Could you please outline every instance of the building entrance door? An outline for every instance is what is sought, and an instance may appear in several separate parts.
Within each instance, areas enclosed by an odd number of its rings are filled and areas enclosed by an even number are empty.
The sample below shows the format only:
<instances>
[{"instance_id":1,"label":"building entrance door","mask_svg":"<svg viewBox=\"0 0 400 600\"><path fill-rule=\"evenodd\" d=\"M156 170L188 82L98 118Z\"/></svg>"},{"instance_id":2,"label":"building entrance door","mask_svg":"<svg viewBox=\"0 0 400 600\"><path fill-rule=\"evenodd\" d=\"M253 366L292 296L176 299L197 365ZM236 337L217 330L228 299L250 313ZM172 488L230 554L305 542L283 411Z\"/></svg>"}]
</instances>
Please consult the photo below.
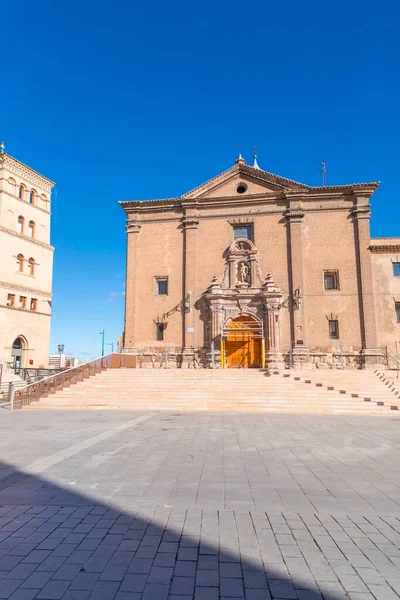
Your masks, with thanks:
<instances>
[{"instance_id":1,"label":"building entrance door","mask_svg":"<svg viewBox=\"0 0 400 600\"><path fill-rule=\"evenodd\" d=\"M240 316L230 322L227 333L227 356L228 368L238 368L261 367L261 342L262 334L259 326L256 320L248 316Z\"/></svg>"},{"instance_id":2,"label":"building entrance door","mask_svg":"<svg viewBox=\"0 0 400 600\"><path fill-rule=\"evenodd\" d=\"M21 367L22 369L23 347L23 343L20 337L17 337L12 346L12 351L11 355L13 360L13 367L16 374L19 374Z\"/></svg>"}]
</instances>

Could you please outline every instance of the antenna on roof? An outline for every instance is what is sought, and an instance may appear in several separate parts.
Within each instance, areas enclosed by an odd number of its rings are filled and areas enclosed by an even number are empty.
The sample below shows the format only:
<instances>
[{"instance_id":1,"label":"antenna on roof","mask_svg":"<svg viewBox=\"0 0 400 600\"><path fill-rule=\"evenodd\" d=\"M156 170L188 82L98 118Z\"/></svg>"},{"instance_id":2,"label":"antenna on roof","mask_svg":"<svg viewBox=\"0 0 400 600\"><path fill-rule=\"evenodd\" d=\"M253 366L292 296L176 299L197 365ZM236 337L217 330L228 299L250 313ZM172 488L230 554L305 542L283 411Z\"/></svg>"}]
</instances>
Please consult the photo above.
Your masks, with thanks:
<instances>
[{"instance_id":1,"label":"antenna on roof","mask_svg":"<svg viewBox=\"0 0 400 600\"><path fill-rule=\"evenodd\" d=\"M4 154L5 152L5 144L3 140L0 144L0 154Z\"/></svg>"},{"instance_id":2,"label":"antenna on roof","mask_svg":"<svg viewBox=\"0 0 400 600\"><path fill-rule=\"evenodd\" d=\"M322 174L323 184L324 188L326 185L327 171L326 166L326 162L322 161L319 161L319 163L321 166L322 167L317 167L317 170Z\"/></svg>"}]
</instances>

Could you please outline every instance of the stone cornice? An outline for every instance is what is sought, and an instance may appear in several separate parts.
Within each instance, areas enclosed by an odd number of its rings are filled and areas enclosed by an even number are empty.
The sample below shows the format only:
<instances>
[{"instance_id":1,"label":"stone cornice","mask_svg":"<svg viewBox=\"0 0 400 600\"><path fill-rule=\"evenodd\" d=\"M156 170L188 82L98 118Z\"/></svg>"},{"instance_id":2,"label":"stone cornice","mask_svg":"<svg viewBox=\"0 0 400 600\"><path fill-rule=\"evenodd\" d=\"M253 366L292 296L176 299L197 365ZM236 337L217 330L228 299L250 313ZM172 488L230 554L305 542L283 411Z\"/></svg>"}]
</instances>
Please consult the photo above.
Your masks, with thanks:
<instances>
[{"instance_id":1,"label":"stone cornice","mask_svg":"<svg viewBox=\"0 0 400 600\"><path fill-rule=\"evenodd\" d=\"M29 237L14 231L8 229L3 226L0 225L0 231L1 231L10 235L43 247L53 252L54 251L54 247L38 240Z\"/></svg>"},{"instance_id":2,"label":"stone cornice","mask_svg":"<svg viewBox=\"0 0 400 600\"><path fill-rule=\"evenodd\" d=\"M345 199L349 203L349 207L354 205L354 188L344 186L341 188L315 188L315 190L297 190L285 192L266 192L244 196L203 197L197 200L195 204L187 204L188 200L176 198L148 200L134 201L120 201L119 203L124 210L126 214L137 213L150 213L174 211L193 207L200 209L222 207L235 207L240 206L244 209L249 206L256 204L269 204L276 203L284 206L293 201L300 201L307 205L311 205L323 201L333 202ZM192 203L196 199L190 199Z\"/></svg>"},{"instance_id":3,"label":"stone cornice","mask_svg":"<svg viewBox=\"0 0 400 600\"><path fill-rule=\"evenodd\" d=\"M127 234L134 233L139 233L141 228L141 224L137 221L130 221L128 220L125 228Z\"/></svg>"},{"instance_id":4,"label":"stone cornice","mask_svg":"<svg viewBox=\"0 0 400 600\"><path fill-rule=\"evenodd\" d=\"M305 213L303 209L299 208L291 208L285 212L285 218L290 222L295 222L293 223L301 222L304 217Z\"/></svg>"},{"instance_id":5,"label":"stone cornice","mask_svg":"<svg viewBox=\"0 0 400 600\"><path fill-rule=\"evenodd\" d=\"M370 219L371 213L371 208L369 204L365 204L363 205L357 205L352 209L351 214L355 219Z\"/></svg>"},{"instance_id":6,"label":"stone cornice","mask_svg":"<svg viewBox=\"0 0 400 600\"><path fill-rule=\"evenodd\" d=\"M400 243L394 243L392 244L372 244L369 246L369 250L373 253L381 254L388 253L400 253Z\"/></svg>"},{"instance_id":7,"label":"stone cornice","mask_svg":"<svg viewBox=\"0 0 400 600\"><path fill-rule=\"evenodd\" d=\"M0 287L3 288L17 291L26 293L33 294L45 297L49 299L52 297L52 293L25 286L22 286L18 284L8 283L10 282L4 282L0 281Z\"/></svg>"},{"instance_id":8,"label":"stone cornice","mask_svg":"<svg viewBox=\"0 0 400 600\"><path fill-rule=\"evenodd\" d=\"M53 316L50 314L52 313L46 313L39 311L35 310L31 310L10 306L4 305L0 305L1 308L4 308L9 310L13 310L26 313L39 315L49 317Z\"/></svg>"},{"instance_id":9,"label":"stone cornice","mask_svg":"<svg viewBox=\"0 0 400 600\"><path fill-rule=\"evenodd\" d=\"M195 216L184 216L181 220L182 225L184 229L197 229L199 224L199 219Z\"/></svg>"},{"instance_id":10,"label":"stone cornice","mask_svg":"<svg viewBox=\"0 0 400 600\"><path fill-rule=\"evenodd\" d=\"M51 214L50 210L42 208L36 204L31 204L29 201L19 198L5 190L2 190L2 194L4 194L8 196L14 200L12 201L16 201L20 202L25 205L28 205L34 209L43 212L48 215L52 215ZM49 206L50 206L50 198L46 201Z\"/></svg>"},{"instance_id":11,"label":"stone cornice","mask_svg":"<svg viewBox=\"0 0 400 600\"><path fill-rule=\"evenodd\" d=\"M13 173L22 177L34 184L46 189L49 193L53 186L54 188L55 183L16 159L6 153L2 153L0 156L0 165L4 168L9 168Z\"/></svg>"},{"instance_id":12,"label":"stone cornice","mask_svg":"<svg viewBox=\"0 0 400 600\"><path fill-rule=\"evenodd\" d=\"M181 222L182 217L178 213L174 212L171 217L167 211L163 211L164 214L156 212L156 218L150 218L142 217L140 223L143 224L147 224L163 222ZM352 210L353 205L349 206L327 206L322 208L318 207L314 208L307 206L303 206L301 211L305 213L342 212L350 213L348 212ZM245 215L243 218L249 222L256 216L280 215L284 216L287 209L285 205L280 208L267 208L264 210L258 210L256 214L252 212L243 211L244 215L248 214L248 219ZM237 212L234 213L229 211L207 214L203 214L199 211L198 216L199 220L228 219L234 220L237 216Z\"/></svg>"}]
</instances>

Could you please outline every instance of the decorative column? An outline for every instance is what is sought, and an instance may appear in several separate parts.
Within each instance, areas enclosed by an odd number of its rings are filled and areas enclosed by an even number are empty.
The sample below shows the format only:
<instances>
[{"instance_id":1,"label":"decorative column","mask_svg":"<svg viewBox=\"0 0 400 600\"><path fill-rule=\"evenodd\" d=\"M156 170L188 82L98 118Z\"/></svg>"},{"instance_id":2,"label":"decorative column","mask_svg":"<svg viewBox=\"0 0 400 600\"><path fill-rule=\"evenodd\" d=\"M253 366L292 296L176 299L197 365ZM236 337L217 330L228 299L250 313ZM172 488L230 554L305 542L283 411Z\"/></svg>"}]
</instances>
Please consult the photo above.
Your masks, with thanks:
<instances>
[{"instance_id":1,"label":"decorative column","mask_svg":"<svg viewBox=\"0 0 400 600\"><path fill-rule=\"evenodd\" d=\"M266 362L268 366L278 368L283 367L283 362L280 344L280 324L279 320L280 316L279 308L279 304L274 302L266 302L266 314L267 328L264 334L267 340L266 357Z\"/></svg>"},{"instance_id":2,"label":"decorative column","mask_svg":"<svg viewBox=\"0 0 400 600\"><path fill-rule=\"evenodd\" d=\"M136 289L137 247L138 235L140 232L141 224L136 220L136 215L132 215L127 221L126 231L127 235L126 281L125 309L124 332L124 339L123 348L124 352L135 352L136 332L136 322L138 318L136 300Z\"/></svg>"},{"instance_id":3,"label":"decorative column","mask_svg":"<svg viewBox=\"0 0 400 600\"><path fill-rule=\"evenodd\" d=\"M354 226L358 288L362 353L364 369L373 368L382 363L382 353L378 345L376 314L374 301L373 284L373 276L371 259L371 255L369 250L370 242L370 214L369 195L360 196L356 195L356 205L352 211Z\"/></svg>"},{"instance_id":4,"label":"decorative column","mask_svg":"<svg viewBox=\"0 0 400 600\"><path fill-rule=\"evenodd\" d=\"M183 237L183 284L182 289L183 293L182 304L182 340L183 354L182 367L187 367L194 361L195 350L198 346L197 340L201 332L195 330L198 325L194 310L194 303L197 298L197 255L198 251L197 246L197 232L199 221L196 214L192 213L185 215L182 219Z\"/></svg>"},{"instance_id":5,"label":"decorative column","mask_svg":"<svg viewBox=\"0 0 400 600\"><path fill-rule=\"evenodd\" d=\"M214 343L214 350L215 366L220 365L221 353L221 332L223 313L223 308L219 304L211 305L211 320L210 343L210 354L211 352L211 344ZM211 364L211 358L210 360L210 366Z\"/></svg>"},{"instance_id":6,"label":"decorative column","mask_svg":"<svg viewBox=\"0 0 400 600\"><path fill-rule=\"evenodd\" d=\"M295 207L291 206L286 213L288 237L289 269L289 307L291 323L291 339L293 351L293 364L294 368L311 366L309 363L309 349L307 345L305 309L302 299L305 293L304 276L303 235L303 228L304 212L299 205Z\"/></svg>"},{"instance_id":7,"label":"decorative column","mask_svg":"<svg viewBox=\"0 0 400 600\"><path fill-rule=\"evenodd\" d=\"M263 298L263 320L264 338L266 342L265 357L265 361L268 367L283 368L284 366L281 349L280 330L280 313L282 294L280 290L275 284L272 274L269 272L262 286Z\"/></svg>"}]
</instances>

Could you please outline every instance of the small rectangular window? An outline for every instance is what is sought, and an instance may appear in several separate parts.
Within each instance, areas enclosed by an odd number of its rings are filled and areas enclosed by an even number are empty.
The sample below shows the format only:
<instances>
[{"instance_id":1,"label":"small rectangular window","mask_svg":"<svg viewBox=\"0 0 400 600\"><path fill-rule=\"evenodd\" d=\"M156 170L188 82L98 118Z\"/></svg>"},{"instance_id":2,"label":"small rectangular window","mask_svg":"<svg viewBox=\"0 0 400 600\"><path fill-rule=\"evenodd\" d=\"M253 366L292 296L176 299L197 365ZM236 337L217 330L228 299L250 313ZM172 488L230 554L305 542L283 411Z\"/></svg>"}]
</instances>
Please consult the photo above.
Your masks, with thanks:
<instances>
[{"instance_id":1,"label":"small rectangular window","mask_svg":"<svg viewBox=\"0 0 400 600\"><path fill-rule=\"evenodd\" d=\"M400 278L400 262L393 262L393 272L394 276L399 276Z\"/></svg>"},{"instance_id":2,"label":"small rectangular window","mask_svg":"<svg viewBox=\"0 0 400 600\"><path fill-rule=\"evenodd\" d=\"M37 305L37 299L31 298L30 305L30 310L35 311L36 311Z\"/></svg>"},{"instance_id":3,"label":"small rectangular window","mask_svg":"<svg viewBox=\"0 0 400 600\"><path fill-rule=\"evenodd\" d=\"M233 227L234 235L234 239L243 238L247 239L252 240L252 227L251 225L248 225L244 226L235 226Z\"/></svg>"},{"instance_id":4,"label":"small rectangular window","mask_svg":"<svg viewBox=\"0 0 400 600\"><path fill-rule=\"evenodd\" d=\"M156 326L156 340L159 341L163 341L164 339L164 324L157 323Z\"/></svg>"},{"instance_id":5,"label":"small rectangular window","mask_svg":"<svg viewBox=\"0 0 400 600\"><path fill-rule=\"evenodd\" d=\"M19 308L25 309L26 307L26 302L27 298L23 296L20 296L19 301Z\"/></svg>"},{"instance_id":6,"label":"small rectangular window","mask_svg":"<svg viewBox=\"0 0 400 600\"><path fill-rule=\"evenodd\" d=\"M331 271L324 271L324 289L327 290L338 290L339 288L339 279L338 272L337 270L333 270Z\"/></svg>"},{"instance_id":7,"label":"small rectangular window","mask_svg":"<svg viewBox=\"0 0 400 600\"><path fill-rule=\"evenodd\" d=\"M330 339L339 339L339 335L338 322L337 320L329 320L329 335Z\"/></svg>"},{"instance_id":8,"label":"small rectangular window","mask_svg":"<svg viewBox=\"0 0 400 600\"><path fill-rule=\"evenodd\" d=\"M156 295L168 295L168 278L156 277L156 292L155 290Z\"/></svg>"},{"instance_id":9,"label":"small rectangular window","mask_svg":"<svg viewBox=\"0 0 400 600\"><path fill-rule=\"evenodd\" d=\"M13 294L8 294L7 299L7 306L14 306L15 299L15 295Z\"/></svg>"},{"instance_id":10,"label":"small rectangular window","mask_svg":"<svg viewBox=\"0 0 400 600\"><path fill-rule=\"evenodd\" d=\"M396 322L399 323L400 323L400 302L396 302L395 304L396 318Z\"/></svg>"}]
</instances>

